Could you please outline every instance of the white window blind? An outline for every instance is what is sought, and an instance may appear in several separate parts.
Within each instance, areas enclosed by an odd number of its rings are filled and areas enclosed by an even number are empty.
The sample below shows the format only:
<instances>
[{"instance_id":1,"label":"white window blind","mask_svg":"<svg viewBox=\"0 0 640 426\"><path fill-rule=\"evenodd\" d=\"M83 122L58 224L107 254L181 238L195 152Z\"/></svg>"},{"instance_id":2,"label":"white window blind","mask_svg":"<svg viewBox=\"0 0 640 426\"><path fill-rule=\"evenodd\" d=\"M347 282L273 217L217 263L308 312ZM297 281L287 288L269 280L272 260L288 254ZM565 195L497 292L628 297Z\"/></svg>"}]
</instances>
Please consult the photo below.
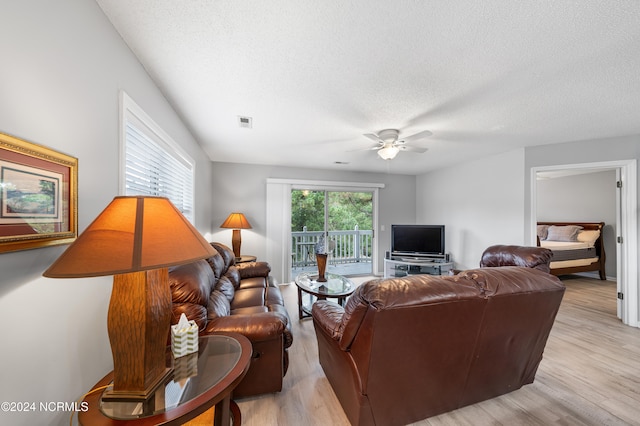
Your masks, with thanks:
<instances>
[{"instance_id":1,"label":"white window blind","mask_svg":"<svg viewBox=\"0 0 640 426\"><path fill-rule=\"evenodd\" d=\"M123 158L123 191L125 195L145 195L166 197L193 223L194 162L166 135L127 95L123 94L122 134Z\"/></svg>"}]
</instances>

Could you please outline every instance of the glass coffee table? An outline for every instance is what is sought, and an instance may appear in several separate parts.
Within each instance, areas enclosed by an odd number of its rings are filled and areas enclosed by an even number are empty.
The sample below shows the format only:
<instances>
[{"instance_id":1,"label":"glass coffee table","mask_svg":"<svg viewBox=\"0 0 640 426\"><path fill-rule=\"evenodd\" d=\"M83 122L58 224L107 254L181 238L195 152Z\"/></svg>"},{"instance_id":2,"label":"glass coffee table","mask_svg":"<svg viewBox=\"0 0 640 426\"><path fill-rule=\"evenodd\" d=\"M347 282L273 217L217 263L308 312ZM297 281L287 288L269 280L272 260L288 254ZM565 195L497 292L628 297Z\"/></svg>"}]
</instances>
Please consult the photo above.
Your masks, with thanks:
<instances>
[{"instance_id":1,"label":"glass coffee table","mask_svg":"<svg viewBox=\"0 0 640 426\"><path fill-rule=\"evenodd\" d=\"M298 289L298 301L299 319L311 317L311 308L315 300L324 300L328 298L335 298L340 305L344 306L347 297L353 293L355 286L352 281L345 277L334 273L325 273L326 282L317 282L318 275L308 272L304 272L295 277L295 283ZM308 295L308 303L304 304L303 295Z\"/></svg>"}]
</instances>

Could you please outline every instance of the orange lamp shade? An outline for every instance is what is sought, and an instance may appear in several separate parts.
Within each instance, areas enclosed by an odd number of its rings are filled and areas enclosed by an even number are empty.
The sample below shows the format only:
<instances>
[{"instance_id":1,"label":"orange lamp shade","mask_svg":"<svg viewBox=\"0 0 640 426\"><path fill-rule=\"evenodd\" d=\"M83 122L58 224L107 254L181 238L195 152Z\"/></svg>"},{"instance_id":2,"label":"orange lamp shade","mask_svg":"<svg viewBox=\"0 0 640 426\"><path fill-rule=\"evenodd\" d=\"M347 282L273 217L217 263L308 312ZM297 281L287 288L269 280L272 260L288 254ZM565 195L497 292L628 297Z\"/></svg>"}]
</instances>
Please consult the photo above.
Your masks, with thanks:
<instances>
[{"instance_id":1,"label":"orange lamp shade","mask_svg":"<svg viewBox=\"0 0 640 426\"><path fill-rule=\"evenodd\" d=\"M245 216L241 213L234 212L230 214L220 227L222 228L239 229L250 229L253 227L249 223Z\"/></svg>"},{"instance_id":2,"label":"orange lamp shade","mask_svg":"<svg viewBox=\"0 0 640 426\"><path fill-rule=\"evenodd\" d=\"M229 228L233 229L232 240L232 246L234 254L236 258L240 258L241 254L241 240L240 229L251 229L251 226L243 214L237 212L233 212L226 219L221 226L221 228Z\"/></svg>"},{"instance_id":3,"label":"orange lamp shade","mask_svg":"<svg viewBox=\"0 0 640 426\"><path fill-rule=\"evenodd\" d=\"M70 278L115 275L108 312L107 325L114 363L113 387L105 392L103 398L138 401L151 399L156 388L171 374L171 369L166 364L165 349L170 327L172 302L168 279L168 267L213 256L216 252L211 246L167 198L134 196L130 197L116 197L90 225L44 273L47 278Z\"/></svg>"},{"instance_id":4,"label":"orange lamp shade","mask_svg":"<svg viewBox=\"0 0 640 426\"><path fill-rule=\"evenodd\" d=\"M45 272L44 276L54 278L67 278L112 275L168 267L213 256L216 252L197 230L166 197L123 197L115 198L89 226Z\"/></svg>"}]
</instances>

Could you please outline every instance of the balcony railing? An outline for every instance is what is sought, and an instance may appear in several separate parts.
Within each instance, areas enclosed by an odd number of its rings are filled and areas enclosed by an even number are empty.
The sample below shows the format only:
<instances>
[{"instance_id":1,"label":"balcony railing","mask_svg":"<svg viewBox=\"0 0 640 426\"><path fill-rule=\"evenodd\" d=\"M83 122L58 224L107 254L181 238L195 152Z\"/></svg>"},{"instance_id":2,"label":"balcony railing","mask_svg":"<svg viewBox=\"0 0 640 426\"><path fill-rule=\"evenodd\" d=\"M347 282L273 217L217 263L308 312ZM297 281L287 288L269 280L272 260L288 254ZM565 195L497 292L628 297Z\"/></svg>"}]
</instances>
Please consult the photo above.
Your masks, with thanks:
<instances>
[{"instance_id":1,"label":"balcony railing","mask_svg":"<svg viewBox=\"0 0 640 426\"><path fill-rule=\"evenodd\" d=\"M351 230L329 231L326 244L329 255L328 260L330 264L347 263L368 262L372 262L372 246L373 230L361 230L357 229ZM295 267L312 265L316 263L315 254L315 247L323 233L322 231L308 231L304 230L300 232L292 232L292 266Z\"/></svg>"}]
</instances>

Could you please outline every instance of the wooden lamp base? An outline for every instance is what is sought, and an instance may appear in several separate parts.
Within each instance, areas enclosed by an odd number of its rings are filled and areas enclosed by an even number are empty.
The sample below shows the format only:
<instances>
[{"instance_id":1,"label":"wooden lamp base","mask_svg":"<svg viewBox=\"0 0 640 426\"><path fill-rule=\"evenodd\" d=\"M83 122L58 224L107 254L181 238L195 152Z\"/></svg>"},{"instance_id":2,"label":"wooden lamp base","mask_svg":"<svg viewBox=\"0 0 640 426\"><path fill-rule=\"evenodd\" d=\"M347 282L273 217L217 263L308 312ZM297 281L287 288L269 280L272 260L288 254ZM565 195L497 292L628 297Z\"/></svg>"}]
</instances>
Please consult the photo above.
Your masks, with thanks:
<instances>
[{"instance_id":1,"label":"wooden lamp base","mask_svg":"<svg viewBox=\"0 0 640 426\"><path fill-rule=\"evenodd\" d=\"M232 246L234 254L236 258L240 258L241 256L240 252L241 242L241 238L240 229L233 229L232 238Z\"/></svg>"},{"instance_id":2,"label":"wooden lamp base","mask_svg":"<svg viewBox=\"0 0 640 426\"><path fill-rule=\"evenodd\" d=\"M115 275L108 314L108 332L112 351L114 366L113 388L105 392L103 399L143 401L151 397L158 386L163 384L172 371L166 364L166 347L170 329L171 315L171 296L168 281L168 268Z\"/></svg>"}]
</instances>

